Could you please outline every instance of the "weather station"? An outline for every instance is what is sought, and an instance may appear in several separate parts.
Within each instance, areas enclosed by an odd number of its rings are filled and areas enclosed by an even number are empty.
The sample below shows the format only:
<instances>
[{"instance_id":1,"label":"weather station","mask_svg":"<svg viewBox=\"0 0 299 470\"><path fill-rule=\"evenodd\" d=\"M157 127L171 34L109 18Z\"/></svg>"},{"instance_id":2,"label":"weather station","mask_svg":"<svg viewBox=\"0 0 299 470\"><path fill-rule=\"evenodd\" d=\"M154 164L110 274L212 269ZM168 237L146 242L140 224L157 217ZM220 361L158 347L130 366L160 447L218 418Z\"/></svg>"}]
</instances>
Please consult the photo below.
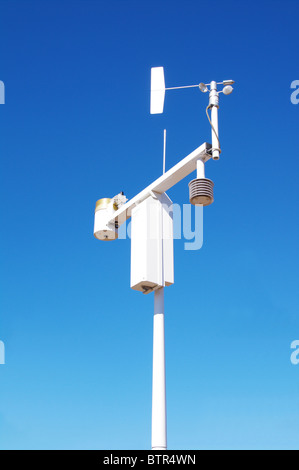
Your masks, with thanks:
<instances>
[{"instance_id":1,"label":"weather station","mask_svg":"<svg viewBox=\"0 0 299 470\"><path fill-rule=\"evenodd\" d=\"M159 114L163 113L166 91L187 88L197 88L203 93L209 93L209 101L206 112L211 128L212 135L211 144L204 143L166 172L165 169L166 130L164 134L163 174L156 180L129 201L122 192L111 198L105 198L98 200L96 204L94 224L94 235L98 240L107 241L116 240L118 236L118 228L131 217L131 288L144 294L154 293L153 344L152 407L151 446L153 450L167 450L167 444L165 357L164 308L164 288L174 284L173 234L173 223L172 202L165 193L180 181L195 171L197 176L189 182L189 202L194 205L207 206L214 202L214 184L212 180L205 177L205 164L210 160L219 160L221 152L218 125L219 94L228 95L232 93L234 80L215 81L193 85L165 88L164 67L153 67L151 71L151 87L150 114ZM223 89L218 90L219 84Z\"/></svg>"}]
</instances>

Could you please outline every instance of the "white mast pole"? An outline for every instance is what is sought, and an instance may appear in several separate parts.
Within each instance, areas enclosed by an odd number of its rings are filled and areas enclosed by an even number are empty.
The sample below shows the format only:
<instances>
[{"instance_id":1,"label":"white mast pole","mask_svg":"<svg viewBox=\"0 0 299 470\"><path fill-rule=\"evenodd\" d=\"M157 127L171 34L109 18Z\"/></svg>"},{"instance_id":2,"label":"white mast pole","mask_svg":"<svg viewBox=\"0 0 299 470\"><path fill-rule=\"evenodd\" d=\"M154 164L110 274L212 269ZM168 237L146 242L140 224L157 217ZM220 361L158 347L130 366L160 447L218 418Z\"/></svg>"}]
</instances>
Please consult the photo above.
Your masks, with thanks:
<instances>
[{"instance_id":1,"label":"white mast pole","mask_svg":"<svg viewBox=\"0 0 299 470\"><path fill-rule=\"evenodd\" d=\"M197 178L200 179L204 179L205 177L205 164L203 160L199 159L197 161Z\"/></svg>"},{"instance_id":2,"label":"white mast pole","mask_svg":"<svg viewBox=\"0 0 299 470\"><path fill-rule=\"evenodd\" d=\"M154 309L153 332L153 368L152 391L152 450L167 450L167 431L166 408L166 391L165 368L165 345L164 322L164 288L162 287L154 292Z\"/></svg>"},{"instance_id":3,"label":"white mast pole","mask_svg":"<svg viewBox=\"0 0 299 470\"><path fill-rule=\"evenodd\" d=\"M166 129L164 129L164 134L163 151L163 174L165 174L166 164Z\"/></svg>"},{"instance_id":4,"label":"white mast pole","mask_svg":"<svg viewBox=\"0 0 299 470\"><path fill-rule=\"evenodd\" d=\"M219 97L218 93L217 92L217 83L213 80L210 85L211 90L210 93L211 120L213 128L212 131L212 142L213 154L212 158L215 160L219 160L220 155L219 140L218 119Z\"/></svg>"}]
</instances>

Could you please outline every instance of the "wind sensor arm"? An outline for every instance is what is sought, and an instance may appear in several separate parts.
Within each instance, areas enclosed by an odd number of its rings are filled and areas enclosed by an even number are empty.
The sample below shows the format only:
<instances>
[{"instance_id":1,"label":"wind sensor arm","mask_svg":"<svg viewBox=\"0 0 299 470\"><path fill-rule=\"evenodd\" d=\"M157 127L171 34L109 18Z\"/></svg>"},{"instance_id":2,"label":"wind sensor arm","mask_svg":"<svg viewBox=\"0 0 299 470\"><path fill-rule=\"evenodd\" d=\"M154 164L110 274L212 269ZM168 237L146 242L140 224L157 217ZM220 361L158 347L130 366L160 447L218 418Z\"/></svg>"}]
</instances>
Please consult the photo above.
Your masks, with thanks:
<instances>
[{"instance_id":1,"label":"wind sensor arm","mask_svg":"<svg viewBox=\"0 0 299 470\"><path fill-rule=\"evenodd\" d=\"M100 199L96 205L94 233L95 238L102 240L113 240L117 238L118 227L131 217L132 209L142 202L154 193L162 194L167 191L172 187L191 173L197 169L197 176L202 179L204 164L211 159L211 145L206 142L187 156L152 183L146 188L126 203L124 203L125 197L123 195L122 204L117 209L114 202L115 199ZM201 201L196 203L205 205Z\"/></svg>"},{"instance_id":2,"label":"wind sensor arm","mask_svg":"<svg viewBox=\"0 0 299 470\"><path fill-rule=\"evenodd\" d=\"M198 85L191 85L165 88L164 67L155 67L151 69L151 89L150 112L152 114L162 114L164 109L165 93L168 90L176 90L186 88L199 88L204 93L209 92L209 104L206 110L207 116L211 126L212 132L212 158L215 160L219 160L221 150L220 145L218 125L219 93L222 93L228 95L232 93L233 89L231 85L234 84L234 80L225 80L221 82L212 81L210 84L201 83ZM223 85L223 89L220 91L217 90L217 85ZM211 109L211 118L209 115L208 110Z\"/></svg>"}]
</instances>

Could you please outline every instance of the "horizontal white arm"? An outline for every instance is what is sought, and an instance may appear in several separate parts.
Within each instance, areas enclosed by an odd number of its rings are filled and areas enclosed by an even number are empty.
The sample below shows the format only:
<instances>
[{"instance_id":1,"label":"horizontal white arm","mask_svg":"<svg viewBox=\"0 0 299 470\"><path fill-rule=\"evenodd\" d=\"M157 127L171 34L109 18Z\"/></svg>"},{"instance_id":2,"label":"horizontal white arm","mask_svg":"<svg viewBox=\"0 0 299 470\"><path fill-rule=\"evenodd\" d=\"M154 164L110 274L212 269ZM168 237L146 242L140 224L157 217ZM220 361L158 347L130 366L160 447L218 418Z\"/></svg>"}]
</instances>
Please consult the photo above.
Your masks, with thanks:
<instances>
[{"instance_id":1,"label":"horizontal white arm","mask_svg":"<svg viewBox=\"0 0 299 470\"><path fill-rule=\"evenodd\" d=\"M162 194L168 190L192 172L196 170L197 166L197 162L199 159L205 162L209 160L211 156L208 152L211 147L209 143L205 143L199 147L152 183L129 201L118 209L113 215L113 216L108 223L114 223L117 219L119 224L125 222L131 215L133 207L145 200L153 192Z\"/></svg>"}]
</instances>

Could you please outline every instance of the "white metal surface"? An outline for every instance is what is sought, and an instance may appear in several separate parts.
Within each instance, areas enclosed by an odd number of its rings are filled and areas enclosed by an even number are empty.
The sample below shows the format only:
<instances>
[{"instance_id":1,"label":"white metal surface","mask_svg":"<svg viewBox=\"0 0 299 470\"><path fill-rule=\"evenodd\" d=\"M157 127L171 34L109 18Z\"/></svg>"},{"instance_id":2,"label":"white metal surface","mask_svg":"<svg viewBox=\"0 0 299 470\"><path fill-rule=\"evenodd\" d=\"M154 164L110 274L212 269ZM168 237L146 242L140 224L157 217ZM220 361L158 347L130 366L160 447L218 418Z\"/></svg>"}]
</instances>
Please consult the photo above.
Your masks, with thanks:
<instances>
[{"instance_id":1,"label":"white metal surface","mask_svg":"<svg viewBox=\"0 0 299 470\"><path fill-rule=\"evenodd\" d=\"M174 282L174 257L173 234L173 211L172 202L166 193L161 194L153 193L159 200L162 213L162 277L163 275L162 284L164 286L171 286Z\"/></svg>"},{"instance_id":2,"label":"white metal surface","mask_svg":"<svg viewBox=\"0 0 299 470\"><path fill-rule=\"evenodd\" d=\"M115 211L113 207L113 199L109 204L107 208L100 209L95 212L94 223L94 235L97 239L102 240L114 240L118 238L118 231L115 227L115 224L108 222L112 215Z\"/></svg>"},{"instance_id":3,"label":"white metal surface","mask_svg":"<svg viewBox=\"0 0 299 470\"><path fill-rule=\"evenodd\" d=\"M164 67L155 67L151 69L151 86L150 109L150 114L159 114L163 113L165 96L165 88Z\"/></svg>"},{"instance_id":4,"label":"white metal surface","mask_svg":"<svg viewBox=\"0 0 299 470\"><path fill-rule=\"evenodd\" d=\"M163 174L165 174L166 168L166 129L164 129L164 133L163 146Z\"/></svg>"},{"instance_id":5,"label":"white metal surface","mask_svg":"<svg viewBox=\"0 0 299 470\"><path fill-rule=\"evenodd\" d=\"M198 159L197 162L197 177L198 179L202 179L205 178L205 163L200 159Z\"/></svg>"},{"instance_id":6,"label":"white metal surface","mask_svg":"<svg viewBox=\"0 0 299 470\"><path fill-rule=\"evenodd\" d=\"M153 192L162 194L167 191L176 184L191 173L197 169L197 160L200 159L206 163L212 156L207 152L211 147L209 143L205 143L200 146L152 183L146 188L130 200L114 213L108 222L113 223L116 219L119 221L119 225L130 217L132 209L138 204L139 204L149 196Z\"/></svg>"},{"instance_id":7,"label":"white metal surface","mask_svg":"<svg viewBox=\"0 0 299 470\"><path fill-rule=\"evenodd\" d=\"M218 116L218 108L214 105L211 109L211 121L215 130L217 134L217 137L212 129L212 141L213 153L212 158L217 161L220 157L219 146L219 139L218 141L219 135Z\"/></svg>"},{"instance_id":8,"label":"white metal surface","mask_svg":"<svg viewBox=\"0 0 299 470\"><path fill-rule=\"evenodd\" d=\"M220 158L219 139L218 113L219 103L219 96L217 92L217 83L214 81L212 81L210 86L211 88L210 97L211 115L211 119L212 125L214 129L212 127L212 144L213 152L212 157L214 160L218 160Z\"/></svg>"},{"instance_id":9,"label":"white metal surface","mask_svg":"<svg viewBox=\"0 0 299 470\"><path fill-rule=\"evenodd\" d=\"M154 292L154 309L153 332L153 365L152 388L152 450L167 450L167 431L166 402L166 389L165 366L165 344L164 321L164 287Z\"/></svg>"},{"instance_id":10,"label":"white metal surface","mask_svg":"<svg viewBox=\"0 0 299 470\"><path fill-rule=\"evenodd\" d=\"M132 209L131 236L131 288L147 294L158 288L173 284L174 280L173 245L173 231L172 208L172 202L166 194L157 194L153 193L147 199Z\"/></svg>"},{"instance_id":11,"label":"white metal surface","mask_svg":"<svg viewBox=\"0 0 299 470\"><path fill-rule=\"evenodd\" d=\"M149 293L155 288L162 286L162 230L160 205L158 200L149 196L145 201L135 207L132 212L131 229L131 288L145 293Z\"/></svg>"}]
</instances>

